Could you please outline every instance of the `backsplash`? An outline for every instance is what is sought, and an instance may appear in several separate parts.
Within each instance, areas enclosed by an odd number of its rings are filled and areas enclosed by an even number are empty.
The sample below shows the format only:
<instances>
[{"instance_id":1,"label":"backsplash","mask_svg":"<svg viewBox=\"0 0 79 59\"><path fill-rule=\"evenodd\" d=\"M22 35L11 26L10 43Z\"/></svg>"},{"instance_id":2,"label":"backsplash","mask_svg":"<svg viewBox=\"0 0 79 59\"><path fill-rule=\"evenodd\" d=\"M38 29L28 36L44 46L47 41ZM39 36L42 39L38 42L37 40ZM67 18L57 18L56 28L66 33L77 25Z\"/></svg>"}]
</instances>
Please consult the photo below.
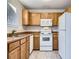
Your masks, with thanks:
<instances>
[{"instance_id":1,"label":"backsplash","mask_svg":"<svg viewBox=\"0 0 79 59\"><path fill-rule=\"evenodd\" d=\"M24 30L27 32L40 32L41 26L23 26ZM58 31L58 27L56 26L54 27L52 27L52 31L56 32L55 31L57 32Z\"/></svg>"}]
</instances>

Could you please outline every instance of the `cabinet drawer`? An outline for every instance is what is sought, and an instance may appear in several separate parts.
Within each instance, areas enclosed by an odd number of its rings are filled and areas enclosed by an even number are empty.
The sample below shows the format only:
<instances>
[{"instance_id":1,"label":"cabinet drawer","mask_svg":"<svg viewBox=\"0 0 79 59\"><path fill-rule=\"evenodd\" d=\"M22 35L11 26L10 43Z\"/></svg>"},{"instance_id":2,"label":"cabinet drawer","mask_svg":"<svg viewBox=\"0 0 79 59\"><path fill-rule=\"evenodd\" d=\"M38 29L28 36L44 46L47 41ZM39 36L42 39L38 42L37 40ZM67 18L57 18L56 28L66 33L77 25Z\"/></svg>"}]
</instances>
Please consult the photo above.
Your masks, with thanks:
<instances>
[{"instance_id":1,"label":"cabinet drawer","mask_svg":"<svg viewBox=\"0 0 79 59\"><path fill-rule=\"evenodd\" d=\"M16 48L16 47L20 46L20 45L19 41L15 41L17 42L10 43L9 46L9 52Z\"/></svg>"},{"instance_id":2,"label":"cabinet drawer","mask_svg":"<svg viewBox=\"0 0 79 59\"><path fill-rule=\"evenodd\" d=\"M25 43L26 42L26 38L25 38L21 40L21 44Z\"/></svg>"}]
</instances>

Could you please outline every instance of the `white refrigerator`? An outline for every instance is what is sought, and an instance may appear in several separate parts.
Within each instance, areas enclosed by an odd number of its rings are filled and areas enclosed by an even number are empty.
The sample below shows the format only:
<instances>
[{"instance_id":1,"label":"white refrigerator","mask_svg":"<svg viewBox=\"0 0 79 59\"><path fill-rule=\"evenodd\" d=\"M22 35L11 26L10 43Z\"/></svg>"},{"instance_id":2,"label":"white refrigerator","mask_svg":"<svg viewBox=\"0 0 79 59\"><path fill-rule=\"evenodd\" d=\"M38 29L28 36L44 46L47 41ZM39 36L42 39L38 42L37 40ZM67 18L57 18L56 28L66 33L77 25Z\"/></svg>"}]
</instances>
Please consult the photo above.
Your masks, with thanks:
<instances>
[{"instance_id":1,"label":"white refrigerator","mask_svg":"<svg viewBox=\"0 0 79 59\"><path fill-rule=\"evenodd\" d=\"M58 37L59 43L59 53L62 59L71 59L71 14L66 12L67 13L65 13L59 17L59 39Z\"/></svg>"}]
</instances>

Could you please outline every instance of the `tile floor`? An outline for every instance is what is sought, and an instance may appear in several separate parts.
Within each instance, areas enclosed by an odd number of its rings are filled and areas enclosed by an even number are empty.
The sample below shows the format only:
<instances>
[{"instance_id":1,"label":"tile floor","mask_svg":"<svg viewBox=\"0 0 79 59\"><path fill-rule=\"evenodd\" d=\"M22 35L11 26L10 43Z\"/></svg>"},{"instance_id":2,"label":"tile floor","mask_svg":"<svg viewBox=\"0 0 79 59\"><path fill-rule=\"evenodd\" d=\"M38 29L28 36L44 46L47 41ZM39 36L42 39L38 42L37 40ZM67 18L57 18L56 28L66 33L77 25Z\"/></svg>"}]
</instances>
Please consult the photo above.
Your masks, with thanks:
<instances>
[{"instance_id":1,"label":"tile floor","mask_svg":"<svg viewBox=\"0 0 79 59\"><path fill-rule=\"evenodd\" d=\"M61 59L58 53L58 51L54 51L50 52L51 51L47 52L37 51L33 51L29 58L30 59Z\"/></svg>"}]
</instances>

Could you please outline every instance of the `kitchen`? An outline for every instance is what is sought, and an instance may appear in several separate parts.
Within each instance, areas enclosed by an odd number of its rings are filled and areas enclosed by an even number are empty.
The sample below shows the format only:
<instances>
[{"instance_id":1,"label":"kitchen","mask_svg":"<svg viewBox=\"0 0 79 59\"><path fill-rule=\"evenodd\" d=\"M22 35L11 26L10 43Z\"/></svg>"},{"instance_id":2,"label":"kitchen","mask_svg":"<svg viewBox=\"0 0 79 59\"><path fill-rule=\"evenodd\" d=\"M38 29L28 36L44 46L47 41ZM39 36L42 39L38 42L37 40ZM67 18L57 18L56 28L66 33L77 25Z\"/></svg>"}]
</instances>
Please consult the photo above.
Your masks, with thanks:
<instances>
[{"instance_id":1,"label":"kitchen","mask_svg":"<svg viewBox=\"0 0 79 59\"><path fill-rule=\"evenodd\" d=\"M65 0L54 1L52 0L32 0L34 1L30 0L8 0L8 5L7 3L8 8L7 9L8 16L7 23L8 21L7 28L8 28L7 31L8 33L7 34L8 38L7 43L7 50L8 54L7 55L8 59L62 59L60 58L65 59L70 59L70 39L69 41L70 37L70 21L71 7L70 2L71 4L70 0L65 1ZM65 40L60 40L63 39ZM68 47L69 49L66 48ZM67 54L66 52L67 49ZM67 30L67 34L66 32Z\"/></svg>"}]
</instances>

